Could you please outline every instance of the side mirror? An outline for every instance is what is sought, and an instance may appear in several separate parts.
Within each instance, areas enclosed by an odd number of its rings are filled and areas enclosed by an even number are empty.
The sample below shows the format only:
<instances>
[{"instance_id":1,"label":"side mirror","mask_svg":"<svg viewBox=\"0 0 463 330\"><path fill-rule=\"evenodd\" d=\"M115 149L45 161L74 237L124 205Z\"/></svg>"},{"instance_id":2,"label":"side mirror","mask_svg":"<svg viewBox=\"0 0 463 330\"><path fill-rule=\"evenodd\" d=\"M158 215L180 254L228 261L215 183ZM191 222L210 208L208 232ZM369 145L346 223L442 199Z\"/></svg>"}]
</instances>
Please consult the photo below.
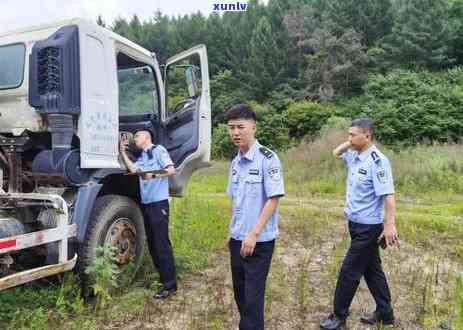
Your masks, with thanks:
<instances>
[{"instance_id":1,"label":"side mirror","mask_svg":"<svg viewBox=\"0 0 463 330\"><path fill-rule=\"evenodd\" d=\"M185 74L186 82L188 87L188 91L189 97L194 97L198 96L200 91L199 91L195 72L194 67L190 66L185 70Z\"/></svg>"}]
</instances>

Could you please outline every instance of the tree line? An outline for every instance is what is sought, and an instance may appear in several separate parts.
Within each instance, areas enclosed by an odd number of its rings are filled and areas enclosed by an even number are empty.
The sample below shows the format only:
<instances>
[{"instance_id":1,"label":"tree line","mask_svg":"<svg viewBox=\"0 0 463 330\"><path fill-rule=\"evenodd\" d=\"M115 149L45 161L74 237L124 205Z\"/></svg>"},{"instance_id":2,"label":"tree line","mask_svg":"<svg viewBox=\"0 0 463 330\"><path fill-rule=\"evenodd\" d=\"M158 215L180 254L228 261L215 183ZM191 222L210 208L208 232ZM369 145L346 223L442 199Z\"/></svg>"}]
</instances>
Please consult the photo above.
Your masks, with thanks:
<instances>
[{"instance_id":1,"label":"tree line","mask_svg":"<svg viewBox=\"0 0 463 330\"><path fill-rule=\"evenodd\" d=\"M224 133L224 113L230 105L239 102L250 102L256 107L263 128L272 132L261 133L263 141L277 149L298 143L304 137L315 137L321 128L328 123L367 114L378 122L378 139L387 144L411 144L423 142L451 142L459 140L463 132L463 0L269 0L267 5L251 0L246 11L204 14L200 12L182 16L168 16L157 10L149 20L141 21L136 15L129 19L118 18L108 26L102 17L98 17L98 24L103 25L156 53L161 62L181 51L200 43L207 44L211 78L214 136L221 137ZM228 156L230 146L223 146L215 150L215 156Z\"/></svg>"}]
</instances>

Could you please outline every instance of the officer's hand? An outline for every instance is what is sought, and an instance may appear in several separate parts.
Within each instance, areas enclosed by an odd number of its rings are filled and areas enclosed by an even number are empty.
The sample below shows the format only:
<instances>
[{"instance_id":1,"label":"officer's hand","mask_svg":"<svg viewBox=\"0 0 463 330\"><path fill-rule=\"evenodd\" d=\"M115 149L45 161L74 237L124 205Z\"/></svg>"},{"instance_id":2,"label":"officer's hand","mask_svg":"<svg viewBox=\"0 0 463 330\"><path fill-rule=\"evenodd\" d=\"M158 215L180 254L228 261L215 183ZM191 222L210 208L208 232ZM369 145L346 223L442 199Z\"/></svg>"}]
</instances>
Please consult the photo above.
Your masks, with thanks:
<instances>
[{"instance_id":1,"label":"officer's hand","mask_svg":"<svg viewBox=\"0 0 463 330\"><path fill-rule=\"evenodd\" d=\"M386 224L383 231L379 237L378 242L384 237L386 244L387 247L392 246L397 243L398 243L398 239L397 232L396 228L394 224L390 225Z\"/></svg>"},{"instance_id":2,"label":"officer's hand","mask_svg":"<svg viewBox=\"0 0 463 330\"><path fill-rule=\"evenodd\" d=\"M240 254L243 257L251 256L253 253L255 248L257 237L257 235L253 232L251 232L246 235L245 239L242 243Z\"/></svg>"},{"instance_id":3,"label":"officer's hand","mask_svg":"<svg viewBox=\"0 0 463 330\"><path fill-rule=\"evenodd\" d=\"M129 141L126 135L122 135L120 141L119 145L120 149L120 152L124 152L128 149L129 143Z\"/></svg>"}]
</instances>

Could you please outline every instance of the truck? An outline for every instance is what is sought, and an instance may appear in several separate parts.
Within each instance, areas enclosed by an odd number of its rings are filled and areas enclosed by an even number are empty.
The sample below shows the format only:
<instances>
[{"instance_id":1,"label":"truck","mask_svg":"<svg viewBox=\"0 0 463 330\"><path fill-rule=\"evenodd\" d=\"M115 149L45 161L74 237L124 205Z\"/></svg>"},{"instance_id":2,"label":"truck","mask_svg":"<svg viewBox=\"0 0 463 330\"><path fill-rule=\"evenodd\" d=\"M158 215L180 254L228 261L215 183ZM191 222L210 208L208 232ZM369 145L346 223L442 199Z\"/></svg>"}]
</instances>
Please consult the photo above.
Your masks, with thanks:
<instances>
[{"instance_id":1,"label":"truck","mask_svg":"<svg viewBox=\"0 0 463 330\"><path fill-rule=\"evenodd\" d=\"M141 264L145 245L145 233L138 177L129 175L119 154L119 142L121 135L129 137L131 154L134 160L140 151L134 147L133 133L141 128L151 130L156 144L162 145L168 150L176 169L176 174L169 178L170 197L183 197L189 179L196 170L210 165L211 139L211 107L207 51L205 45L199 45L174 56L161 65L155 54L108 29L86 20L77 18L0 34L0 291L52 275L72 270L82 272L99 256L100 246L111 245L115 254L118 272L122 273L130 267L134 274Z\"/></svg>"}]
</instances>

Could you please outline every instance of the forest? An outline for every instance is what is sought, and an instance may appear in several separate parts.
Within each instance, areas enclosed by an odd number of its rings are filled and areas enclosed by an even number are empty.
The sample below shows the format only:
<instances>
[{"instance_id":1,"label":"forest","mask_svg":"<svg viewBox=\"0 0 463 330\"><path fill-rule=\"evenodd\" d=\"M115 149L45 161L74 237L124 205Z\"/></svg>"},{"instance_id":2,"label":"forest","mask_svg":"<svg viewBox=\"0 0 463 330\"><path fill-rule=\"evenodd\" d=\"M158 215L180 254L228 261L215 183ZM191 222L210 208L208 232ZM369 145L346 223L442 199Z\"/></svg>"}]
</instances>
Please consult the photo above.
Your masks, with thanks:
<instances>
[{"instance_id":1,"label":"forest","mask_svg":"<svg viewBox=\"0 0 463 330\"><path fill-rule=\"evenodd\" d=\"M269 0L267 4L252 0L244 12L211 13L207 16L200 12L189 15L170 17L157 10L150 19L142 21L135 15L129 19L119 18L112 22L105 22L104 17L98 17L98 23L155 52L161 63L174 54L200 43L207 45L209 60L213 118L214 158L228 158L234 149L224 137L227 133L224 124L224 114L230 105L244 101L253 105L258 114L259 128L258 137L261 142L276 150L285 150L300 143L303 138L313 140L325 126L345 126L353 117L370 116L376 123L376 138L384 144L395 146L459 142L463 132L463 0Z\"/></svg>"}]
</instances>

